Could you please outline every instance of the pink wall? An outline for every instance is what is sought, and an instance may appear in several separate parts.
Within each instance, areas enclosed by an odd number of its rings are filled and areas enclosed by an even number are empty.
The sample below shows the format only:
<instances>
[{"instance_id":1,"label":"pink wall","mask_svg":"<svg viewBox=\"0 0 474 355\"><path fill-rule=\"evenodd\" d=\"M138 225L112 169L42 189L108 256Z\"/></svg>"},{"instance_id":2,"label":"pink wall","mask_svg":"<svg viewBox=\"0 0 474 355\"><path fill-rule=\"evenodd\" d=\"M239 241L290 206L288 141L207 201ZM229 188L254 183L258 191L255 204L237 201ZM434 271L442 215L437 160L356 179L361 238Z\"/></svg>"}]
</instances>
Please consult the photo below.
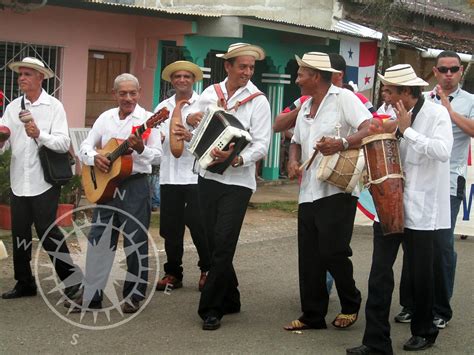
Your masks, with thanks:
<instances>
[{"instance_id":1,"label":"pink wall","mask_svg":"<svg viewBox=\"0 0 474 355\"><path fill-rule=\"evenodd\" d=\"M21 42L38 44L60 46L64 47L62 79L63 83L61 99L67 112L70 127L84 127L87 86L87 76L88 54L89 50L104 50L118 52L126 52L131 54L130 71L139 78L142 88L141 106L151 110L157 55L158 40L182 39L184 35L192 32L192 23L188 21L171 20L153 17L119 14L82 10L51 6L47 6L39 10L25 14L18 14L8 11L0 11L0 41Z\"/></svg>"}]
</instances>

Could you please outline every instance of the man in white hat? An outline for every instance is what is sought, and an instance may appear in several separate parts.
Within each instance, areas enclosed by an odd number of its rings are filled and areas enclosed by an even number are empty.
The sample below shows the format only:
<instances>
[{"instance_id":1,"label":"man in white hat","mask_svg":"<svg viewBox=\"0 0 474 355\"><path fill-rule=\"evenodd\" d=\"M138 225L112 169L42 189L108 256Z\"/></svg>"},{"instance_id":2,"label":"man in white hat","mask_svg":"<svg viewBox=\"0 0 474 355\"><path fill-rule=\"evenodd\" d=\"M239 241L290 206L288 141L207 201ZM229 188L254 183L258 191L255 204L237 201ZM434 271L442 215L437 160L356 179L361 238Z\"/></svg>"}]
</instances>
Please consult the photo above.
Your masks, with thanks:
<instances>
[{"instance_id":1,"label":"man in white hat","mask_svg":"<svg viewBox=\"0 0 474 355\"><path fill-rule=\"evenodd\" d=\"M160 166L161 203L160 218L160 235L164 238L167 261L164 265L165 276L157 283L157 290L164 290L168 287L173 289L182 288L183 270L182 266L183 248L183 242L185 227L188 226L199 256L198 266L200 267L201 273L198 286L199 290L203 289L210 266L210 257L208 245L200 213L197 182L198 176L193 172L194 156L184 148L181 156L177 158L173 155L170 146L170 130L171 120L167 120L161 127L163 142L163 153ZM155 112L165 107L175 115L180 115L181 122L172 128L179 140L190 141L192 126L187 125L185 121L188 115L196 106L199 96L193 89L194 82L202 80L203 74L199 66L188 61L177 61L166 66L162 72L163 80L170 82L176 94L163 101L156 107ZM176 107L183 99L186 103L182 108L178 108L179 112L175 112Z\"/></svg>"},{"instance_id":2,"label":"man in white hat","mask_svg":"<svg viewBox=\"0 0 474 355\"><path fill-rule=\"evenodd\" d=\"M409 288L413 294L413 314L411 322L411 337L402 348L407 351L423 350L433 345L438 335L438 330L433 321L434 285L433 264L435 239L450 228L449 197L449 161L453 140L450 117L445 107L424 100L421 87L428 85L425 81L417 77L412 67L407 64L399 64L387 69L384 76L379 74L386 93L392 103L396 103L398 129L397 134L400 138L400 154L405 176L403 196L405 225L404 233L384 236L379 223L374 222L374 239L373 260L369 280L369 292L366 307L366 326L362 346L347 349L347 354L370 354L374 353L393 354L390 336L389 314L394 284L393 267L401 242L407 243L405 249L407 266L410 271Z\"/></svg>"},{"instance_id":3,"label":"man in white hat","mask_svg":"<svg viewBox=\"0 0 474 355\"><path fill-rule=\"evenodd\" d=\"M346 193L342 189L317 179L316 174L323 155L331 155L349 148L358 146L365 135L372 115L356 96L351 92L331 84L332 74L340 72L332 68L330 58L326 53L311 52L305 54L302 59L296 56L299 67L296 82L300 87L302 95L309 95L310 99L304 102L297 116L295 129L290 148L290 157L288 168L290 177L297 177L303 171L299 197L298 226L298 247L300 290L302 314L298 319L285 326L285 330L321 329L326 328L325 318L327 313L329 296L326 286L326 272L329 271L335 280L341 304L341 311L331 324L338 328L347 328L356 322L361 301L361 295L355 284L353 277L353 267L349 258L352 254L350 243L356 210L358 191ZM315 148L320 152L308 169L301 170L301 161L307 161L313 154ZM337 126L341 134L341 138L333 138L337 132Z\"/></svg>"},{"instance_id":4,"label":"man in white hat","mask_svg":"<svg viewBox=\"0 0 474 355\"><path fill-rule=\"evenodd\" d=\"M435 323L439 329L444 329L453 316L450 301L453 293L456 263L457 256L454 250L454 232L457 216L465 194L466 186L467 162L470 142L474 134L474 95L462 90L459 84L463 73L463 67L459 55L452 51L443 51L437 56L433 71L438 83L432 91L424 93L427 100L444 106L448 111L452 122L453 138L453 146L450 158L450 194L451 228L443 235L438 235L439 238L435 240L435 301L434 305ZM402 281L400 285L400 302L403 307L402 312L395 317L396 322L410 323L412 311L412 295L408 288L409 270L404 266L402 273Z\"/></svg>"},{"instance_id":5,"label":"man in white hat","mask_svg":"<svg viewBox=\"0 0 474 355\"><path fill-rule=\"evenodd\" d=\"M37 149L43 145L52 150L61 153L67 152L70 145L66 115L62 104L42 88L42 80L54 77L54 73L37 58L27 57L21 61L9 63L9 68L18 74L18 83L23 95L12 101L7 107L0 123L10 128L11 134L8 140L0 142L0 154L7 149L12 149L12 155L10 179L11 183L11 202L14 276L17 282L13 289L3 294L2 298L9 299L36 295L36 287L30 264L31 256L32 224L34 224L38 236L42 241L42 245L52 259L59 278L63 281L72 274L71 268L74 264L68 256L69 252L62 234L56 226L51 229L48 234L44 235L50 226L54 225L61 187L52 185L45 181ZM19 117L23 105L30 112L32 119L24 124ZM65 294L70 297L78 291L79 284L64 289ZM66 259L60 260L53 256L54 251L62 253Z\"/></svg>"},{"instance_id":6,"label":"man in white hat","mask_svg":"<svg viewBox=\"0 0 474 355\"><path fill-rule=\"evenodd\" d=\"M206 283L202 291L198 312L204 322L203 330L214 330L220 327L220 321L224 314L239 312L241 307L237 278L233 265L233 259L245 213L252 193L256 190L255 163L266 155L269 147L271 135L271 112L269 102L250 80L255 70L255 61L265 59L265 53L261 47L243 43L237 43L229 46L227 53L217 55L225 60L224 65L228 77L216 86L210 86L202 93L198 103L200 113L189 117L187 123L196 124L195 119L201 117L207 107L219 104L225 107L237 118L252 137L252 141L232 162L222 175L205 170L200 172L198 183L201 208L211 255L211 264ZM213 149L212 154L216 163L222 163L233 153L233 146L228 150Z\"/></svg>"}]
</instances>

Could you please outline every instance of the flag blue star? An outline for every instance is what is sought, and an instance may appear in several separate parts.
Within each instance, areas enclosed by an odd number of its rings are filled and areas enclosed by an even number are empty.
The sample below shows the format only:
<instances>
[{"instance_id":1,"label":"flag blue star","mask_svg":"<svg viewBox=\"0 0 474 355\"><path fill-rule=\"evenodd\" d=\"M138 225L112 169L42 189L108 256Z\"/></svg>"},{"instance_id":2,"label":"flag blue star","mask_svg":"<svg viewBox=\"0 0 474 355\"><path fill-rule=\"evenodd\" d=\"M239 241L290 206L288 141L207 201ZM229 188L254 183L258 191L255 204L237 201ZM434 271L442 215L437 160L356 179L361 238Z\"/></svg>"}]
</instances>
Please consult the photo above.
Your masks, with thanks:
<instances>
[{"instance_id":1,"label":"flag blue star","mask_svg":"<svg viewBox=\"0 0 474 355\"><path fill-rule=\"evenodd\" d=\"M350 48L349 52L348 50L349 55L349 59L353 59L352 56L354 52L353 53L352 48Z\"/></svg>"}]
</instances>

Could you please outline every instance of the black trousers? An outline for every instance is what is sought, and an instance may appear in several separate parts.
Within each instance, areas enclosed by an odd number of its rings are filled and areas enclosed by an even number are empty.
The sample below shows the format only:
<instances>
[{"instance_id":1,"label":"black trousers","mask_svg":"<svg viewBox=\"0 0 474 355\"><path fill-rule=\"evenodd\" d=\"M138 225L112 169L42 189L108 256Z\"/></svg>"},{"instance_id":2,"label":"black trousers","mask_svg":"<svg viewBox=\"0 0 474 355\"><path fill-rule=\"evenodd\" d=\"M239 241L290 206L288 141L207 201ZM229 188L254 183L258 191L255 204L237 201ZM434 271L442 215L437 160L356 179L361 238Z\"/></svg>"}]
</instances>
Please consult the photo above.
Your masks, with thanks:
<instances>
[{"instance_id":1,"label":"black trousers","mask_svg":"<svg viewBox=\"0 0 474 355\"><path fill-rule=\"evenodd\" d=\"M405 229L404 234L384 236L379 223L374 223L374 245L372 263L369 279L369 291L366 306L366 327L363 340L363 344L384 353L392 354L393 352L390 336L390 325L389 320L390 308L394 286L393 266L401 243L405 241L406 245L407 265L411 276L409 286L413 295L414 311L411 323L411 332L413 336L421 336L434 342L438 334L438 330L433 323L434 284L433 277L433 245L434 235L440 231L424 231Z\"/></svg>"},{"instance_id":2,"label":"black trousers","mask_svg":"<svg viewBox=\"0 0 474 355\"><path fill-rule=\"evenodd\" d=\"M149 182L145 173L131 176L121 184L113 200L103 204L112 208L95 207L92 224L88 237L89 242L86 259L86 269L84 281L84 301L100 301L104 297L102 292L107 284L114 261L114 253L117 247L119 234L122 227L124 249L128 248L126 260L128 274L123 287L123 299L128 298L138 301L144 300L146 293L148 278L148 230L150 223L151 208ZM108 245L104 245L103 238L110 238ZM142 227L133 219L126 215L131 215L140 222ZM102 245L102 247L91 247L94 245Z\"/></svg>"},{"instance_id":3,"label":"black trousers","mask_svg":"<svg viewBox=\"0 0 474 355\"><path fill-rule=\"evenodd\" d=\"M298 249L299 271L300 295L303 315L299 319L304 323L315 328L326 328L325 318L328 308L329 297L326 285L326 271L330 272L334 279L341 305L341 312L347 314L358 313L361 302L361 292L356 288L353 276L353 266L349 257L353 255L350 246L356 209L357 199L349 194L342 193L314 201L310 203L303 203L299 205L298 216Z\"/></svg>"},{"instance_id":4,"label":"black trousers","mask_svg":"<svg viewBox=\"0 0 474 355\"><path fill-rule=\"evenodd\" d=\"M189 228L193 242L196 247L199 257L198 265L203 273L209 271L210 265L210 255L201 215L197 184L183 185L173 185L163 184L161 188L160 230L160 234L165 240L165 250L168 262L164 264L165 274L170 274L182 281L183 275L182 261L183 253L183 241L185 230L185 225Z\"/></svg>"},{"instance_id":5,"label":"black trousers","mask_svg":"<svg viewBox=\"0 0 474 355\"><path fill-rule=\"evenodd\" d=\"M233 185L228 185L199 177L198 187L206 234L211 254L211 265L206 283L201 293L198 314L204 319L208 316L215 316L221 318L224 314L241 310L240 295L238 288L238 280L233 265L233 260L241 228L252 192L249 188Z\"/></svg>"},{"instance_id":6,"label":"black trousers","mask_svg":"<svg viewBox=\"0 0 474 355\"><path fill-rule=\"evenodd\" d=\"M42 194L30 197L21 197L11 193L11 209L14 271L14 277L18 282L18 287L35 287L30 263L31 259L32 246L32 232L31 227L34 224L38 237L43 247L47 252L54 265L57 274L60 280L64 280L71 275L74 264L69 255L69 251L64 239L63 235L56 225L50 229L46 236L45 233L56 219L56 215L60 192L60 187L53 186ZM64 255L59 259L53 256L56 251Z\"/></svg>"}]
</instances>

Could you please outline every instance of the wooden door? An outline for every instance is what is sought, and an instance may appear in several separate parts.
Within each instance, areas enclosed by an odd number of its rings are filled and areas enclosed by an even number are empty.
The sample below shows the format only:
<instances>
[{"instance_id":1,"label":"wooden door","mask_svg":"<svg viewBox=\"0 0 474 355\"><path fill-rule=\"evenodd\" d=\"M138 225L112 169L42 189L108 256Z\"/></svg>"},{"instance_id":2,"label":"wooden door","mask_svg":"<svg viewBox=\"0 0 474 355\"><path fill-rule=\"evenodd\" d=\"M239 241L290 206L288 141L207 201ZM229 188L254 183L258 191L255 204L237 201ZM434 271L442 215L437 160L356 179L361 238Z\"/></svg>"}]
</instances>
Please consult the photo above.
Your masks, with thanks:
<instances>
[{"instance_id":1,"label":"wooden door","mask_svg":"<svg viewBox=\"0 0 474 355\"><path fill-rule=\"evenodd\" d=\"M87 86L86 113L86 118L85 123L86 127L91 127L99 115L105 111L118 105L112 96L113 82L117 75L122 73L129 72L129 54L125 53L117 53L89 50Z\"/></svg>"}]
</instances>

